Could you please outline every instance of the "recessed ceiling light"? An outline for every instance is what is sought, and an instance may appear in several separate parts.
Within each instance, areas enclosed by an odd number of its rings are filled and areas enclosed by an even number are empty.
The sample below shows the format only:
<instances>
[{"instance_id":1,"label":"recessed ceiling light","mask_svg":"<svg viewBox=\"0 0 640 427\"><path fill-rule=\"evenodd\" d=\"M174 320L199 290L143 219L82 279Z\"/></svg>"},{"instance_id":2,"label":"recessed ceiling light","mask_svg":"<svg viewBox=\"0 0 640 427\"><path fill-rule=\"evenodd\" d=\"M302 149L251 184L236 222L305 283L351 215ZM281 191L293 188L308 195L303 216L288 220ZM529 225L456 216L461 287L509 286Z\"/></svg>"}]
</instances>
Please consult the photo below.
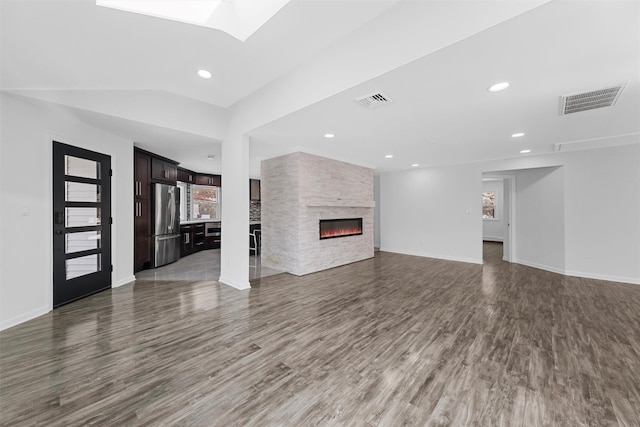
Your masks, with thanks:
<instances>
[{"instance_id":1,"label":"recessed ceiling light","mask_svg":"<svg viewBox=\"0 0 640 427\"><path fill-rule=\"evenodd\" d=\"M215 159L215 155L213 154L209 154L207 157L208 160L213 160Z\"/></svg>"},{"instance_id":2,"label":"recessed ceiling light","mask_svg":"<svg viewBox=\"0 0 640 427\"><path fill-rule=\"evenodd\" d=\"M491 92L496 92L501 91L507 89L510 85L510 83L508 82L499 82L501 83L497 83L489 87L488 90Z\"/></svg>"},{"instance_id":3,"label":"recessed ceiling light","mask_svg":"<svg viewBox=\"0 0 640 427\"><path fill-rule=\"evenodd\" d=\"M529 153L532 151L529 149L523 149L525 150L521 150L520 153L523 154Z\"/></svg>"},{"instance_id":4,"label":"recessed ceiling light","mask_svg":"<svg viewBox=\"0 0 640 427\"><path fill-rule=\"evenodd\" d=\"M516 138L524 136L525 134L521 132L517 133L515 133L511 135L512 138Z\"/></svg>"},{"instance_id":5,"label":"recessed ceiling light","mask_svg":"<svg viewBox=\"0 0 640 427\"><path fill-rule=\"evenodd\" d=\"M328 133L324 134L324 137L327 138L334 138L335 136L335 134L331 133Z\"/></svg>"},{"instance_id":6,"label":"recessed ceiling light","mask_svg":"<svg viewBox=\"0 0 640 427\"><path fill-rule=\"evenodd\" d=\"M212 75L209 71L201 69L200 71L199 69L197 73L201 78L208 79L212 77Z\"/></svg>"},{"instance_id":7,"label":"recessed ceiling light","mask_svg":"<svg viewBox=\"0 0 640 427\"><path fill-rule=\"evenodd\" d=\"M385 158L389 159L394 157L392 156L394 155L389 154L384 156L386 157Z\"/></svg>"},{"instance_id":8,"label":"recessed ceiling light","mask_svg":"<svg viewBox=\"0 0 640 427\"><path fill-rule=\"evenodd\" d=\"M412 164L411 167L417 167L420 165L416 163L414 164Z\"/></svg>"}]
</instances>

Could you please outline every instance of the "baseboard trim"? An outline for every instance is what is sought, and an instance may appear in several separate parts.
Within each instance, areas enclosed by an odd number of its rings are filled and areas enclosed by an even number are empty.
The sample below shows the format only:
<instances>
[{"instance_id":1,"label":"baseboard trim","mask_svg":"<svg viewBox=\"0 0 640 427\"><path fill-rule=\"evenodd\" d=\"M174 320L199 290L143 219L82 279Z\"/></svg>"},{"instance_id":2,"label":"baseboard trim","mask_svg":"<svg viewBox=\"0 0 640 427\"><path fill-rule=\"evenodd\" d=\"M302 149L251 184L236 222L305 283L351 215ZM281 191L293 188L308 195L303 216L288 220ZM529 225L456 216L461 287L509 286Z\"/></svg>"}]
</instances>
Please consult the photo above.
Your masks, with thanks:
<instances>
[{"instance_id":1,"label":"baseboard trim","mask_svg":"<svg viewBox=\"0 0 640 427\"><path fill-rule=\"evenodd\" d=\"M453 261L476 264L483 264L483 259L474 259L468 258L454 257L424 253L383 247L381 247L380 250L382 252L388 252L402 254L407 255L424 257L445 260L449 261Z\"/></svg>"},{"instance_id":2,"label":"baseboard trim","mask_svg":"<svg viewBox=\"0 0 640 427\"><path fill-rule=\"evenodd\" d=\"M50 307L44 306L37 309L32 310L26 313L19 315L7 320L0 322L0 330L4 330L25 322L46 314L50 312Z\"/></svg>"},{"instance_id":3,"label":"baseboard trim","mask_svg":"<svg viewBox=\"0 0 640 427\"><path fill-rule=\"evenodd\" d=\"M238 282L231 280L228 279L221 276L218 280L219 283L232 287L239 290L243 290L250 289L250 284L248 281L243 283L244 282Z\"/></svg>"},{"instance_id":4,"label":"baseboard trim","mask_svg":"<svg viewBox=\"0 0 640 427\"><path fill-rule=\"evenodd\" d=\"M598 274L588 273L572 271L565 271L565 275L575 277L607 281L625 283L637 285L640 285L640 278L634 278L618 276L614 276Z\"/></svg>"},{"instance_id":5,"label":"baseboard trim","mask_svg":"<svg viewBox=\"0 0 640 427\"><path fill-rule=\"evenodd\" d=\"M546 266L521 260L517 260L516 263L535 268L567 276L607 281L640 285L640 278L633 278L618 276L614 276L590 273L564 270L553 267Z\"/></svg>"},{"instance_id":6,"label":"baseboard trim","mask_svg":"<svg viewBox=\"0 0 640 427\"><path fill-rule=\"evenodd\" d=\"M133 275L132 275L128 277L120 280L116 282L116 283L112 285L112 288L116 288L130 283L135 281L136 279L137 278Z\"/></svg>"},{"instance_id":7,"label":"baseboard trim","mask_svg":"<svg viewBox=\"0 0 640 427\"><path fill-rule=\"evenodd\" d=\"M563 275L566 275L565 270L554 267L544 265L519 259L515 261L515 263L523 265L530 267L547 271Z\"/></svg>"}]
</instances>

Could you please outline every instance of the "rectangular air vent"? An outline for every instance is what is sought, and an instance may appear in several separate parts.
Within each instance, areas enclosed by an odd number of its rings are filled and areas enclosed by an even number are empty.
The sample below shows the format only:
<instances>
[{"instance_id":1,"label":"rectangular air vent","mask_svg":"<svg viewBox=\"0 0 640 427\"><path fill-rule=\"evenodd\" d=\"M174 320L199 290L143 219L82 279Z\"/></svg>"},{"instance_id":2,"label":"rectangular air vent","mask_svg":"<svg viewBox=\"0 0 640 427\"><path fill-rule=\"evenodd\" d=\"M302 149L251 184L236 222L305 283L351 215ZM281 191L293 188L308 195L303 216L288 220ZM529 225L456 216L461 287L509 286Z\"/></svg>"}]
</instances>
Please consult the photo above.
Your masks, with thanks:
<instances>
[{"instance_id":1,"label":"rectangular air vent","mask_svg":"<svg viewBox=\"0 0 640 427\"><path fill-rule=\"evenodd\" d=\"M392 102L390 98L385 95L381 92L375 92L368 95L363 96L355 99L357 103L366 108L371 109L378 107L382 105L390 104Z\"/></svg>"},{"instance_id":2,"label":"rectangular air vent","mask_svg":"<svg viewBox=\"0 0 640 427\"><path fill-rule=\"evenodd\" d=\"M616 86L578 94L561 96L560 99L560 115L564 115L583 111L611 106L615 104L626 84Z\"/></svg>"}]
</instances>

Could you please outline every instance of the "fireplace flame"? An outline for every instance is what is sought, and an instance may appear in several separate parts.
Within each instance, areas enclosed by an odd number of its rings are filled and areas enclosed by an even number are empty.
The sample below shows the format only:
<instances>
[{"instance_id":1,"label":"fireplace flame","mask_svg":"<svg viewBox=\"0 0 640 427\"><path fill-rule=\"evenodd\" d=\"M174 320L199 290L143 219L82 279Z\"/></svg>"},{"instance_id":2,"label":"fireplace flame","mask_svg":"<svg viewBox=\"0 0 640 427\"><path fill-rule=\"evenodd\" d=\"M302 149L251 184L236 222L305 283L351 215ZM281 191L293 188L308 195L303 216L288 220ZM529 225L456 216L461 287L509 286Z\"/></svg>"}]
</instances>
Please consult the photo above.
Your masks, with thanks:
<instances>
[{"instance_id":1,"label":"fireplace flame","mask_svg":"<svg viewBox=\"0 0 640 427\"><path fill-rule=\"evenodd\" d=\"M363 234L362 218L352 218L350 219L338 219L320 220L320 239L325 239Z\"/></svg>"},{"instance_id":2,"label":"fireplace flame","mask_svg":"<svg viewBox=\"0 0 640 427\"><path fill-rule=\"evenodd\" d=\"M357 228L353 227L355 228L342 228L330 230L324 230L321 235L321 238L341 236L362 234L362 230L361 228Z\"/></svg>"}]
</instances>

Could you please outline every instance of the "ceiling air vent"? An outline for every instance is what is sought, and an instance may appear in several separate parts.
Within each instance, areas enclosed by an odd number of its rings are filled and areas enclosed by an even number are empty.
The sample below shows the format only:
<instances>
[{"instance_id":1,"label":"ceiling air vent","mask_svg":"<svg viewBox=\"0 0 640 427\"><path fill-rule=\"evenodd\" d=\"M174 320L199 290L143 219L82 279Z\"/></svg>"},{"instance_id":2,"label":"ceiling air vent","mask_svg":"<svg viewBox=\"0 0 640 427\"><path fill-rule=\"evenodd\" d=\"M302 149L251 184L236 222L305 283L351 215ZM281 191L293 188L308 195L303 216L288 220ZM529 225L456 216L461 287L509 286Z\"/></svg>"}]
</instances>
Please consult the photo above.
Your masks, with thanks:
<instances>
[{"instance_id":1,"label":"ceiling air vent","mask_svg":"<svg viewBox=\"0 0 640 427\"><path fill-rule=\"evenodd\" d=\"M583 111L611 106L615 104L626 84L616 86L593 91L560 97L560 114L564 115Z\"/></svg>"},{"instance_id":2,"label":"ceiling air vent","mask_svg":"<svg viewBox=\"0 0 640 427\"><path fill-rule=\"evenodd\" d=\"M371 109L384 105L389 104L392 102L390 98L385 95L381 92L374 92L374 93L357 98L355 100L357 103L366 108Z\"/></svg>"}]
</instances>

